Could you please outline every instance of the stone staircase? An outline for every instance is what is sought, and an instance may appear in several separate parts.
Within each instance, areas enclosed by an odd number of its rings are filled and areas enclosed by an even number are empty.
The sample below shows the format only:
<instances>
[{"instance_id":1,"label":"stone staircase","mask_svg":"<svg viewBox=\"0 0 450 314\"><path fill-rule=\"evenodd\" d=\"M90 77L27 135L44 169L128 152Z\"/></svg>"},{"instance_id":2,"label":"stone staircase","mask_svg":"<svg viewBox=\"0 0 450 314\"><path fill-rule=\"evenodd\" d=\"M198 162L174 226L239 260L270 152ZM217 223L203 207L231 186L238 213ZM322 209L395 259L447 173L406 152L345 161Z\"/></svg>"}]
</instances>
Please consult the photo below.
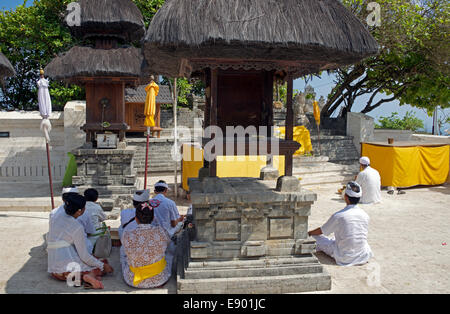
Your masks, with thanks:
<instances>
[{"instance_id":1,"label":"stone staircase","mask_svg":"<svg viewBox=\"0 0 450 314\"><path fill-rule=\"evenodd\" d=\"M173 138L162 136L159 138L150 138L149 145L149 152L148 171L149 175L173 172L175 163L173 160L171 152L174 142ZM140 177L144 176L145 171L146 145L146 137L140 137L138 138L127 138L127 145L136 149L133 161L137 176ZM182 163L178 162L178 169L180 169Z\"/></svg>"},{"instance_id":2,"label":"stone staircase","mask_svg":"<svg viewBox=\"0 0 450 314\"><path fill-rule=\"evenodd\" d=\"M314 155L327 156L329 162L346 165L351 165L357 163L359 159L359 155L357 150L353 143L353 136L333 135L331 130L324 130L320 132L320 138L317 134L317 132L311 132L311 141L314 151ZM319 143L319 138L320 140L320 146Z\"/></svg>"},{"instance_id":3,"label":"stone staircase","mask_svg":"<svg viewBox=\"0 0 450 314\"><path fill-rule=\"evenodd\" d=\"M359 173L359 164L355 163L348 165L330 162L328 157L323 156L319 157L294 156L293 175L299 178L302 186L311 186L327 184L344 184L354 179L354 177Z\"/></svg>"}]
</instances>

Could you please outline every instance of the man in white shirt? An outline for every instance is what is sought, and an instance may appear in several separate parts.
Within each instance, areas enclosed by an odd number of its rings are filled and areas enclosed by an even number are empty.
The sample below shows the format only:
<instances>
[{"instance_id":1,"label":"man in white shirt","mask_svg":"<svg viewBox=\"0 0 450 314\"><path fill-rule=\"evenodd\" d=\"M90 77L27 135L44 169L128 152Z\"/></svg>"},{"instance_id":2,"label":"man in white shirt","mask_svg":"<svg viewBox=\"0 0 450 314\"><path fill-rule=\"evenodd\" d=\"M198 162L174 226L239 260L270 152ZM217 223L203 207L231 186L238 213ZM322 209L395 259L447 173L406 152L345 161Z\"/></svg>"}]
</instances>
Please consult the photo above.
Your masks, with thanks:
<instances>
[{"instance_id":1,"label":"man in white shirt","mask_svg":"<svg viewBox=\"0 0 450 314\"><path fill-rule=\"evenodd\" d=\"M83 226L83 228L87 237L91 234L95 234L96 233L95 228L92 222L91 221L90 216L84 212L82 215L75 219ZM62 189L62 199L64 203L59 207L52 210L51 215L52 213L54 214L58 211L64 211L64 206L66 203L66 198L71 194L79 194L79 191L77 187L67 187ZM86 237L88 251L92 254L93 252L93 244Z\"/></svg>"},{"instance_id":2,"label":"man in white shirt","mask_svg":"<svg viewBox=\"0 0 450 314\"><path fill-rule=\"evenodd\" d=\"M375 169L370 166L370 159L367 157L360 157L360 163L362 170L357 176L356 181L362 188L362 196L360 202L362 204L366 204L377 203L381 201L381 180L379 172Z\"/></svg>"},{"instance_id":3,"label":"man in white shirt","mask_svg":"<svg viewBox=\"0 0 450 314\"><path fill-rule=\"evenodd\" d=\"M367 241L369 216L357 205L362 195L362 190L358 183L353 181L347 184L345 195L345 200L347 205L344 209L333 214L323 226L309 232L308 235L313 237L316 241L316 251L322 251L335 259L337 265L344 266L358 265L366 263L373 255L370 247ZM325 236L332 234L330 233L334 233L335 239L331 239Z\"/></svg>"},{"instance_id":4,"label":"man in white shirt","mask_svg":"<svg viewBox=\"0 0 450 314\"><path fill-rule=\"evenodd\" d=\"M183 221L184 217L180 215L175 202L166 197L169 190L169 188L166 182L161 180L155 184L154 190L155 196L152 200L156 200L160 203L158 207L155 208L155 217L157 222L172 236L179 230L179 224Z\"/></svg>"}]
</instances>

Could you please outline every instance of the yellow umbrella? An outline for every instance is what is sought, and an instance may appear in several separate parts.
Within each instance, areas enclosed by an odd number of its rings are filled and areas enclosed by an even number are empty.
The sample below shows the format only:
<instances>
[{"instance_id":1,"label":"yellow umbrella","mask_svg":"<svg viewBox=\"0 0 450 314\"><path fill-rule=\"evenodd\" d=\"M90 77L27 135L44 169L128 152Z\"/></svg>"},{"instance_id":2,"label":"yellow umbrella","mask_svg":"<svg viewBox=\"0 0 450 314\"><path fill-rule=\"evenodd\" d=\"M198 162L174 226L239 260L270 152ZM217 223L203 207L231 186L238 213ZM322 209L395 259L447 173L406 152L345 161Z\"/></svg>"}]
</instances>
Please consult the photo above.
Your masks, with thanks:
<instances>
[{"instance_id":1,"label":"yellow umbrella","mask_svg":"<svg viewBox=\"0 0 450 314\"><path fill-rule=\"evenodd\" d=\"M154 127L155 125L156 102L156 96L158 95L159 91L159 86L152 80L146 87L145 89L147 94L145 104L144 114L146 116L144 124L147 127Z\"/></svg>"},{"instance_id":2,"label":"yellow umbrella","mask_svg":"<svg viewBox=\"0 0 450 314\"><path fill-rule=\"evenodd\" d=\"M315 120L317 125L320 125L320 116L321 114L320 109L318 105L318 102L316 101L315 100L313 104L314 108L314 114Z\"/></svg>"}]
</instances>

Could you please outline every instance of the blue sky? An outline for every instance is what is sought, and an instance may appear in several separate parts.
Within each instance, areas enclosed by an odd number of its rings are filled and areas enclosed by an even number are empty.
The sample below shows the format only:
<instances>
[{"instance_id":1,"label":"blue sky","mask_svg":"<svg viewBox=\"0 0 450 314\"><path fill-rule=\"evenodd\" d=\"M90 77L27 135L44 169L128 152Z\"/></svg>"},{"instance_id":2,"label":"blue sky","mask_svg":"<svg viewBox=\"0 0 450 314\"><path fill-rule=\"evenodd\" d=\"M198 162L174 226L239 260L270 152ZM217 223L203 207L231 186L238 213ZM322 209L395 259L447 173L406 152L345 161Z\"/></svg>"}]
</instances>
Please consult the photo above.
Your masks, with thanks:
<instances>
[{"instance_id":1,"label":"blue sky","mask_svg":"<svg viewBox=\"0 0 450 314\"><path fill-rule=\"evenodd\" d=\"M403 106L399 106L399 101L395 101L383 105L367 114L373 117L377 120L382 116L390 116L392 112L398 112L400 116L404 116L407 111L413 111L417 117L424 121L425 129L427 132L431 132L432 126L432 118L427 115L423 110L417 109L407 105ZM333 77L324 72L321 78L315 78L311 81L307 83L316 89L315 90L318 99L322 95L326 99L333 86ZM24 0L0 0L0 9L5 9L7 10L12 9L19 5L23 4ZM356 112L360 111L364 108L365 104L370 96L358 98L353 109ZM294 88L303 91L305 87L305 83L304 80L296 80L294 83ZM450 109L446 109L445 113L450 116ZM28 5L32 4L34 0L27 0ZM450 125L446 125L443 129L449 129ZM374 101L382 99L381 96Z\"/></svg>"}]
</instances>

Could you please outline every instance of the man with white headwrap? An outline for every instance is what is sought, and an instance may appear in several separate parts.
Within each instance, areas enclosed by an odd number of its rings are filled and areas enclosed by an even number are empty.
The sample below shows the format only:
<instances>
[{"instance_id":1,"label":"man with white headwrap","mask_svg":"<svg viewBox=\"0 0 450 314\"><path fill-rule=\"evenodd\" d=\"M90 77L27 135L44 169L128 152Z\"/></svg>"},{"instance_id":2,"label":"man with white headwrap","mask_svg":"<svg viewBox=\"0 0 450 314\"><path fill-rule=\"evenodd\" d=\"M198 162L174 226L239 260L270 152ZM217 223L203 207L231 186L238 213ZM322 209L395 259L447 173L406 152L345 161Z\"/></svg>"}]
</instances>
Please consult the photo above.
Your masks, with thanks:
<instances>
[{"instance_id":1,"label":"man with white headwrap","mask_svg":"<svg viewBox=\"0 0 450 314\"><path fill-rule=\"evenodd\" d=\"M63 204L56 208L51 211L50 216L52 216L61 211L64 212L64 207L67 201L67 197L71 194L79 194L79 191L77 187L66 187L62 189L62 196ZM89 214L84 213L76 219L82 226L87 236L91 234L95 234L96 232L95 228L91 220ZM86 236L86 244L88 251L92 254L94 246Z\"/></svg>"},{"instance_id":2,"label":"man with white headwrap","mask_svg":"<svg viewBox=\"0 0 450 314\"><path fill-rule=\"evenodd\" d=\"M344 198L347 205L344 209L333 214L325 224L321 227L308 232L308 235L313 237L316 241L317 246L315 251L322 251L335 259L337 265L344 266L358 265L366 263L373 255L367 240L369 220L369 216L357 205L362 195L362 190L358 183L352 181L347 184ZM325 237L334 232L335 240Z\"/></svg>"},{"instance_id":3,"label":"man with white headwrap","mask_svg":"<svg viewBox=\"0 0 450 314\"><path fill-rule=\"evenodd\" d=\"M360 202L362 204L366 204L377 203L381 201L381 178L379 172L375 169L370 166L370 159L367 157L361 157L359 162L362 170L357 176L356 181L362 188L362 196Z\"/></svg>"}]
</instances>

